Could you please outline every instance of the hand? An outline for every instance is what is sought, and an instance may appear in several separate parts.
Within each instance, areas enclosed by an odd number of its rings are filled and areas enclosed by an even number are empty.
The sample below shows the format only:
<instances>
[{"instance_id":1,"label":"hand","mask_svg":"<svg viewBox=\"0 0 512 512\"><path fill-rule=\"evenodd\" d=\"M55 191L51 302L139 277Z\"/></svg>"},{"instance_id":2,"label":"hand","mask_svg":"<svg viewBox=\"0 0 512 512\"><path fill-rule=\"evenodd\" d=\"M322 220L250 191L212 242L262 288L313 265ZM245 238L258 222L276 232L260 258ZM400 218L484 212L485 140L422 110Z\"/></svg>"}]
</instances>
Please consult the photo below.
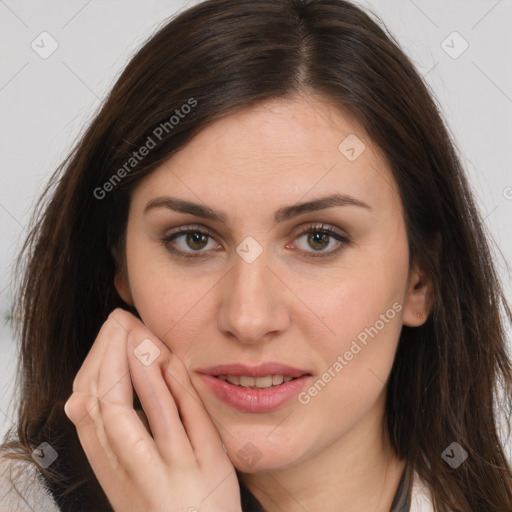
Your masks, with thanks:
<instances>
[{"instance_id":1,"label":"hand","mask_svg":"<svg viewBox=\"0 0 512 512\"><path fill-rule=\"evenodd\" d=\"M143 323L130 313L119 308L113 311L103 325L91 349L73 382L73 393L66 403L66 413L75 425L83 449L100 484L116 512L241 512L240 488L234 467L223 449L221 438L192 385L185 366ZM161 351L158 357L147 366L136 357L133 350L147 338ZM151 433L147 430L133 406L133 393L132 382L147 417Z\"/></svg>"}]
</instances>

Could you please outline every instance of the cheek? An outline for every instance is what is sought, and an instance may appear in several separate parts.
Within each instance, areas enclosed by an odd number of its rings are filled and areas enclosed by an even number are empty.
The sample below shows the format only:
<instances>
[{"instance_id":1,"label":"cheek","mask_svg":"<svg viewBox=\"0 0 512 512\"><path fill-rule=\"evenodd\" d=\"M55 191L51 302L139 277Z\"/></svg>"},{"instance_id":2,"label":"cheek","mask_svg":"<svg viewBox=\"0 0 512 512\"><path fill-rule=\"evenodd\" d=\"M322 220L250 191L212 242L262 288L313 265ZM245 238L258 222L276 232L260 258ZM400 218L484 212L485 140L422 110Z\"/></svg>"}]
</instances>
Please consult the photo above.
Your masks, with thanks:
<instances>
[{"instance_id":1,"label":"cheek","mask_svg":"<svg viewBox=\"0 0 512 512\"><path fill-rule=\"evenodd\" d=\"M324 272L297 279L294 284L294 291L315 315L307 314L297 321L304 327L304 318L313 318L308 326L309 333L308 339L315 343L314 349L322 351L324 356L328 356L330 363L339 354L349 350L354 340L358 339L365 348L369 347L369 340L379 340L367 353L375 352L377 358L389 353L393 354L400 331L403 305L407 286L409 257L407 241L403 223L396 221L389 221L386 226L342 256L339 264L328 273ZM389 363L389 355L385 358Z\"/></svg>"},{"instance_id":2,"label":"cheek","mask_svg":"<svg viewBox=\"0 0 512 512\"><path fill-rule=\"evenodd\" d=\"M186 361L187 355L191 349L191 340L199 340L204 337L205 325L211 325L211 320L214 316L212 297L212 290L219 279L214 276L205 276L200 279L191 280L189 275L183 275L175 268L171 271L171 264L168 260L164 266L147 265L147 260L134 257L129 272L131 290L134 304L145 325L174 353Z\"/></svg>"},{"instance_id":3,"label":"cheek","mask_svg":"<svg viewBox=\"0 0 512 512\"><path fill-rule=\"evenodd\" d=\"M402 323L401 318L402 305L399 300L392 300L392 294L387 287L377 288L374 279L365 284L360 281L344 285L335 296L324 302L325 312L323 320L337 333L311 343L311 353L315 353L322 362L317 369L317 373L309 386L298 396L303 416L301 420L309 431L316 429L323 432L326 439L334 439L342 432L348 432L374 406L381 395L393 363ZM325 417L330 418L329 426L325 425ZM312 333L307 339L314 340ZM400 298L398 293L394 298Z\"/></svg>"},{"instance_id":4,"label":"cheek","mask_svg":"<svg viewBox=\"0 0 512 512\"><path fill-rule=\"evenodd\" d=\"M364 272L359 272L355 269L333 289L321 296L310 295L311 305L319 311L322 322L330 328L328 333L326 328L323 335L318 336L312 326L308 338L311 351L316 353L322 361L322 366L319 370L319 379L313 387L306 391L303 402L317 400L317 405L328 410L343 405L345 411L355 411L365 407L374 401L383 388L392 366L402 326L403 293L407 275L402 266L405 262L398 258L393 266L364 267Z\"/></svg>"},{"instance_id":5,"label":"cheek","mask_svg":"<svg viewBox=\"0 0 512 512\"><path fill-rule=\"evenodd\" d=\"M311 339L315 344L316 348L323 347L324 351L332 354L349 349L352 341L357 338L363 343L370 336L369 331L375 335L375 328L387 338L389 333L396 336L400 328L404 286L406 277L404 272L387 268L388 272L382 269L373 271L369 267L361 273L355 269L345 275L331 281L336 284L316 283L316 286L307 285L297 289L297 295L303 298L309 309L315 315L307 314L311 320L308 327L310 334L316 333ZM305 327L304 319L307 317L303 315L300 322Z\"/></svg>"},{"instance_id":6,"label":"cheek","mask_svg":"<svg viewBox=\"0 0 512 512\"><path fill-rule=\"evenodd\" d=\"M133 303L145 325L174 353L180 356L185 356L190 344L190 340L199 339L204 326L204 318L211 318L213 313L205 308L208 301L208 294L218 279L212 275L207 275L200 279L191 279L190 272L184 272L185 267L175 261L159 242L151 241L144 233L144 227L135 219L131 219L128 224L127 239L126 243L128 275Z\"/></svg>"}]
</instances>

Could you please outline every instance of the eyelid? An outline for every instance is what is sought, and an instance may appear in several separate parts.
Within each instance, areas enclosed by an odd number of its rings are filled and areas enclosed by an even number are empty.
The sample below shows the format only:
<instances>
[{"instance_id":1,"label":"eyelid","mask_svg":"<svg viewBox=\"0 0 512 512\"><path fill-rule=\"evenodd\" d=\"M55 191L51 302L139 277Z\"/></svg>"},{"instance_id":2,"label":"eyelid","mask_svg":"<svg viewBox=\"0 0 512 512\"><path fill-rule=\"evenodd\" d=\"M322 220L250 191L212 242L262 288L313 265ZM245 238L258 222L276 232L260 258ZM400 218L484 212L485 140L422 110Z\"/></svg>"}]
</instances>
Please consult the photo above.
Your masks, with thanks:
<instances>
[{"instance_id":1,"label":"eyelid","mask_svg":"<svg viewBox=\"0 0 512 512\"><path fill-rule=\"evenodd\" d=\"M308 255L305 257L311 257L316 258L321 257L326 258L330 256L334 257L338 252L351 243L349 236L342 230L332 225L320 222L318 223L310 223L305 226L300 226L292 237L292 241L286 244L287 246L298 238L312 232L318 232L327 234L331 238L336 239L339 245L337 249L333 249L329 251L309 251L299 250L299 252ZM199 233L207 236L211 239L216 241L216 234L212 230L205 226L198 224L192 224L179 227L162 237L161 241L170 253L184 259L193 260L203 260L210 257L209 251L195 251L189 252L169 247L170 243L178 236L193 233Z\"/></svg>"},{"instance_id":2,"label":"eyelid","mask_svg":"<svg viewBox=\"0 0 512 512\"><path fill-rule=\"evenodd\" d=\"M348 239L348 235L345 234L343 230L332 225L321 222L316 223L308 223L304 226L305 225L298 226L296 233L292 236L296 237L294 239L299 236L311 231L319 231L327 232L330 234L335 234Z\"/></svg>"}]
</instances>

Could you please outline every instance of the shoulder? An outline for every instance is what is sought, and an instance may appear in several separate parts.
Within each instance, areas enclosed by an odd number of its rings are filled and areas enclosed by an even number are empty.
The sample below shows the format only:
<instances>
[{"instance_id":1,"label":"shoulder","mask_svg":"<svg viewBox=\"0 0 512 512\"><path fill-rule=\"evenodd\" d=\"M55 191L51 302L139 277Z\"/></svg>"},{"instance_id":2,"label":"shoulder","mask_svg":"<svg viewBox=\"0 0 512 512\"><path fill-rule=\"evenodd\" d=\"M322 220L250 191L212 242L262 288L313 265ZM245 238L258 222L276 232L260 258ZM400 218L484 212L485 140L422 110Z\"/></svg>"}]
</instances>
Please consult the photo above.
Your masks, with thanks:
<instances>
[{"instance_id":1,"label":"shoulder","mask_svg":"<svg viewBox=\"0 0 512 512\"><path fill-rule=\"evenodd\" d=\"M411 495L410 512L434 512L434 510L431 498L430 491L428 487L420 478L416 471L414 471L412 484Z\"/></svg>"},{"instance_id":2,"label":"shoulder","mask_svg":"<svg viewBox=\"0 0 512 512\"><path fill-rule=\"evenodd\" d=\"M0 512L59 512L59 508L55 503L51 495L44 485L42 476L36 466L36 462L32 463L25 461L11 460L6 458L0 453Z\"/></svg>"}]
</instances>

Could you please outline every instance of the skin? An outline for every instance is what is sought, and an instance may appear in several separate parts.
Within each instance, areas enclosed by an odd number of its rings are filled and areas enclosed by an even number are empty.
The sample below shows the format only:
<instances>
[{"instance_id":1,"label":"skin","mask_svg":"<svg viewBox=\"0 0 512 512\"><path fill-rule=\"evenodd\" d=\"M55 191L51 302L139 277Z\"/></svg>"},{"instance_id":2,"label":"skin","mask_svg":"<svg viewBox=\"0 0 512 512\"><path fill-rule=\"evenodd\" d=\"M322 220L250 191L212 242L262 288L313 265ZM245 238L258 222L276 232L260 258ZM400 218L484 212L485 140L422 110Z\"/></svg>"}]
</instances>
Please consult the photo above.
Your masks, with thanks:
<instances>
[{"instance_id":1,"label":"skin","mask_svg":"<svg viewBox=\"0 0 512 512\"><path fill-rule=\"evenodd\" d=\"M107 318L73 383L73 393L64 406L66 414L76 427L78 436L89 462L113 509L117 512L241 512L239 485L233 466L221 446L220 437L192 386L186 368L148 328L129 312L117 308ZM149 365L144 363L135 354L142 340L155 351ZM133 407L134 388L143 405L144 413L135 411Z\"/></svg>"},{"instance_id":2,"label":"skin","mask_svg":"<svg viewBox=\"0 0 512 512\"><path fill-rule=\"evenodd\" d=\"M132 194L126 235L125 262L114 280L119 296L138 310L146 328L185 365L191 384L220 435L230 460L267 512L317 510L326 512L389 511L405 464L392 452L383 424L386 386L403 324L414 327L424 323L432 306L432 287L421 268L409 265L409 252L401 202L389 167L366 133L354 119L319 96L299 96L257 104L210 124L179 152L141 181ZM311 372L310 387L351 347L351 342L397 303L402 307L317 395L306 404L293 399L277 410L269 413L243 413L221 402L209 390L196 369L220 364L242 362L250 366L273 360ZM370 209L349 205L305 214L274 225L274 210L334 193L347 194L369 205ZM225 224L161 207L143 211L149 201L161 196L172 196L222 210L229 220ZM315 242L302 233L323 223L350 240L344 247L333 237ZM183 234L166 245L162 239L180 227L211 230L212 238L195 242ZM351 162L337 147L351 133L366 144L363 153ZM260 257L248 264L235 250L247 236L254 238L262 248ZM262 456L253 464L236 453L250 441ZM190 261L170 254L169 246L189 254L208 254ZM333 256L310 257L339 249Z\"/></svg>"}]
</instances>

